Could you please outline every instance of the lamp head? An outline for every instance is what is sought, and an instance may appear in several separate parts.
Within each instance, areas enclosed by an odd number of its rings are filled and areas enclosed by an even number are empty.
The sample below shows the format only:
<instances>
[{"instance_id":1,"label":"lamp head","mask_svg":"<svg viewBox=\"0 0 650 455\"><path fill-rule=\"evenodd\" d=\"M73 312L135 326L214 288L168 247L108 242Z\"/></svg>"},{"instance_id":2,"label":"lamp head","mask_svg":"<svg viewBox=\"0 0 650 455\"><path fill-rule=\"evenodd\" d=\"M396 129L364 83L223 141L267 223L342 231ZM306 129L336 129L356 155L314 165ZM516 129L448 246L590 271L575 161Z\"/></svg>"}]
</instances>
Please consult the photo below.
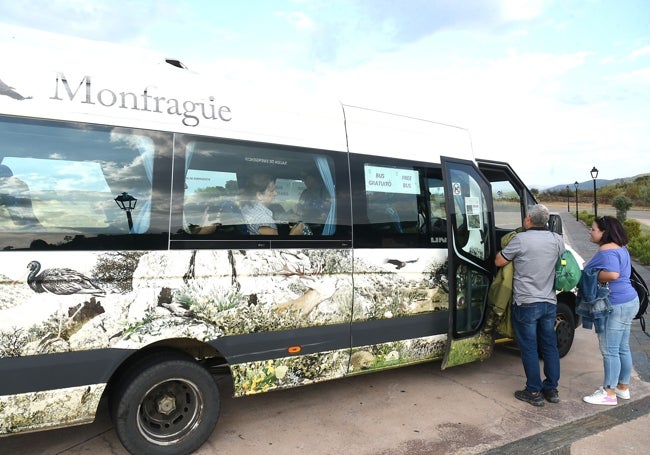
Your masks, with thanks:
<instances>
[{"instance_id":1,"label":"lamp head","mask_svg":"<svg viewBox=\"0 0 650 455\"><path fill-rule=\"evenodd\" d=\"M138 200L125 192L123 192L114 199L118 206L123 210L130 211L134 209Z\"/></svg>"}]
</instances>

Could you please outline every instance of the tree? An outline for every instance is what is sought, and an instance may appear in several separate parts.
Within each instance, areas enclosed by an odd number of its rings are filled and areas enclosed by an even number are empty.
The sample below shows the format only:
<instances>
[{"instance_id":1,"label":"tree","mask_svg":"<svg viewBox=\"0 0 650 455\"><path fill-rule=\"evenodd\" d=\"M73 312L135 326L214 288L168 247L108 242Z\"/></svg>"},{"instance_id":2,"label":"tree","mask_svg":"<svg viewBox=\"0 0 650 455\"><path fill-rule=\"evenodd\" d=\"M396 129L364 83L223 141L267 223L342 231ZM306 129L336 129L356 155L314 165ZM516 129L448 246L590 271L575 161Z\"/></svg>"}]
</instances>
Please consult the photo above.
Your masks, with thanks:
<instances>
[{"instance_id":1,"label":"tree","mask_svg":"<svg viewBox=\"0 0 650 455\"><path fill-rule=\"evenodd\" d=\"M627 215L627 211L631 208L632 204L631 200L627 197L623 195L619 195L613 199L612 204L616 209L616 217L621 223L625 222Z\"/></svg>"}]
</instances>

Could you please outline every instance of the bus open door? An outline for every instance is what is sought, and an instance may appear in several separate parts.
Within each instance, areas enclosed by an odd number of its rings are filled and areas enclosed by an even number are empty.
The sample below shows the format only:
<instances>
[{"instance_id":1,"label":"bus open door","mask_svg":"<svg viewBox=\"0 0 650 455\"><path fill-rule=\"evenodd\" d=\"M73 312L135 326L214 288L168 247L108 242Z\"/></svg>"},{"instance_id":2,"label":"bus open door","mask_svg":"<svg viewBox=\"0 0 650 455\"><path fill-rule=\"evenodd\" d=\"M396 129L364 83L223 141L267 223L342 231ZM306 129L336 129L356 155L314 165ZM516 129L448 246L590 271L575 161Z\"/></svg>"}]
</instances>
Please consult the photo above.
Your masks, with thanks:
<instances>
[{"instance_id":1,"label":"bus open door","mask_svg":"<svg viewBox=\"0 0 650 455\"><path fill-rule=\"evenodd\" d=\"M487 298L494 268L492 261L495 253L494 229L492 196L490 184L474 164L470 161L441 157L444 180L448 221L447 225L448 251L449 318L448 339L442 369L478 360L484 360L490 356L493 344L493 335L486 328L488 304Z\"/></svg>"}]
</instances>

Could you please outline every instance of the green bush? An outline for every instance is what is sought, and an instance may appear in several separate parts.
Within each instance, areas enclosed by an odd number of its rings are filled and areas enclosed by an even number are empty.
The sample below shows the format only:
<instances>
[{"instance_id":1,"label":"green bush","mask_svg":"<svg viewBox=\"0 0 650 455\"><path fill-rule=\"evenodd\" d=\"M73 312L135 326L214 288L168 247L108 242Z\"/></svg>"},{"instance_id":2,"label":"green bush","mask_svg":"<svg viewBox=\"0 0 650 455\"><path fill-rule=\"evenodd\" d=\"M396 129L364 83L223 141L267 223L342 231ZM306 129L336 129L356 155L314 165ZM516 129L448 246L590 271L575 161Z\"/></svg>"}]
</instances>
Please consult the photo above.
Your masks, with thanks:
<instances>
[{"instance_id":1,"label":"green bush","mask_svg":"<svg viewBox=\"0 0 650 455\"><path fill-rule=\"evenodd\" d=\"M623 224L623 226L629 241L640 236L641 234L641 226L640 222L634 219L627 219Z\"/></svg>"},{"instance_id":2,"label":"green bush","mask_svg":"<svg viewBox=\"0 0 650 455\"><path fill-rule=\"evenodd\" d=\"M619 195L613 199L612 204L616 209L616 216L618 220L622 223L626 221L627 217L627 213L632 205L632 201L627 197L623 195Z\"/></svg>"},{"instance_id":3,"label":"green bush","mask_svg":"<svg viewBox=\"0 0 650 455\"><path fill-rule=\"evenodd\" d=\"M592 224L595 218L595 215L586 211L582 211L580 212L579 213L579 218L587 227L591 227Z\"/></svg>"},{"instance_id":4,"label":"green bush","mask_svg":"<svg viewBox=\"0 0 650 455\"><path fill-rule=\"evenodd\" d=\"M646 265L650 265L650 235L644 234L636 237L631 240L628 246L629 251L641 264Z\"/></svg>"}]
</instances>

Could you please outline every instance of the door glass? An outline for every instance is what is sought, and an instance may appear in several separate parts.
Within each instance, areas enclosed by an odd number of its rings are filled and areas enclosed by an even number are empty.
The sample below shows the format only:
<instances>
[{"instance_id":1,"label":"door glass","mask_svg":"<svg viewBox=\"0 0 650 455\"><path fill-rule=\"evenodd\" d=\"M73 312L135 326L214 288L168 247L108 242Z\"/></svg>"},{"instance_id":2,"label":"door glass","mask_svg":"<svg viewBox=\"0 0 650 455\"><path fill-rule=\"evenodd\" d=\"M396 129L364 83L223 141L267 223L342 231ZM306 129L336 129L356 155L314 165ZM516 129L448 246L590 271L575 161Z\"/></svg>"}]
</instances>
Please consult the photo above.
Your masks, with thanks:
<instances>
[{"instance_id":1,"label":"door glass","mask_svg":"<svg viewBox=\"0 0 650 455\"><path fill-rule=\"evenodd\" d=\"M491 333L483 329L487 307L487 296L493 268L491 263L494 253L494 223L492 215L492 196L489 183L471 162L443 159L446 193L446 213L452 229L452 238L449 242L450 316L447 349L441 368L463 364L489 357L493 345Z\"/></svg>"},{"instance_id":2,"label":"door glass","mask_svg":"<svg viewBox=\"0 0 650 455\"><path fill-rule=\"evenodd\" d=\"M491 246L489 232L489 226L490 222L487 202L483 188L489 188L483 181L479 181L476 177L467 173L466 169L450 169L453 209L452 216L453 222L454 242L459 252L464 252L463 256L472 256L482 261L490 257Z\"/></svg>"},{"instance_id":3,"label":"door glass","mask_svg":"<svg viewBox=\"0 0 650 455\"><path fill-rule=\"evenodd\" d=\"M492 182L494 209L495 228L506 230L514 230L522 225L521 210L521 200L519 194L509 181L500 181L496 182Z\"/></svg>"}]
</instances>

